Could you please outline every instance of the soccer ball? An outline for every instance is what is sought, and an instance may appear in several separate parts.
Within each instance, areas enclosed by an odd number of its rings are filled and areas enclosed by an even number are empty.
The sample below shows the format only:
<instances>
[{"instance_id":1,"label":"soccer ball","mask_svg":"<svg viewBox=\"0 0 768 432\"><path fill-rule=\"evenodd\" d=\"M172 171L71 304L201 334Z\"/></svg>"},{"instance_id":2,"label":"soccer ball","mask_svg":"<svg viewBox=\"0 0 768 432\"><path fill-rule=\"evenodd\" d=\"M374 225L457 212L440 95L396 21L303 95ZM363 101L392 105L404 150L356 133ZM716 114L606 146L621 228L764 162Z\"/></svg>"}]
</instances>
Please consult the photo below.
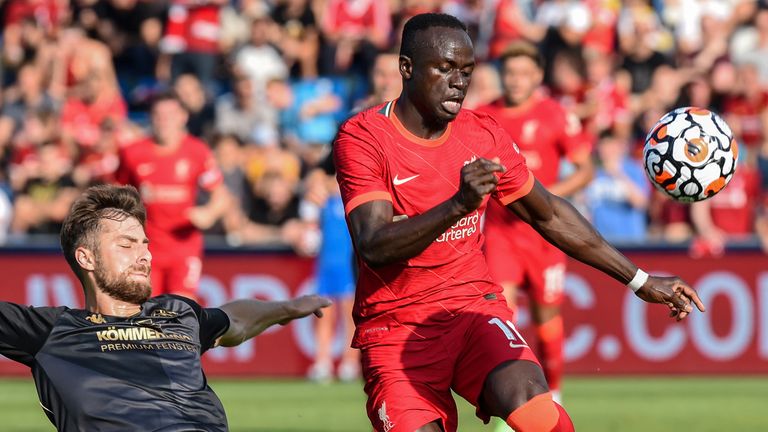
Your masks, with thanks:
<instances>
[{"instance_id":1,"label":"soccer ball","mask_svg":"<svg viewBox=\"0 0 768 432\"><path fill-rule=\"evenodd\" d=\"M738 146L729 127L719 115L706 109L690 107L676 109L664 115L647 135L643 153L645 171L656 188L675 200L683 202L693 202L707 199L715 195L727 185L735 172L738 155Z\"/></svg>"}]
</instances>

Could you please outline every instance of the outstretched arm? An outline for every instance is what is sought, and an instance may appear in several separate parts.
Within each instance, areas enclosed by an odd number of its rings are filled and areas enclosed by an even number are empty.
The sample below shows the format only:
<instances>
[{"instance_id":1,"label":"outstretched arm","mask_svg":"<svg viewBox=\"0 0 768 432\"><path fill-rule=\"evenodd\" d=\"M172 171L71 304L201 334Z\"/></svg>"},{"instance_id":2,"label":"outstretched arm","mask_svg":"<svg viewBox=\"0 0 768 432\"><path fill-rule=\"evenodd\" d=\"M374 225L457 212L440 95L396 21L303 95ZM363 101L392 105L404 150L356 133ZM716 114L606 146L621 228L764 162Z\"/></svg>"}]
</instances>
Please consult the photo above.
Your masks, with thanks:
<instances>
[{"instance_id":1,"label":"outstretched arm","mask_svg":"<svg viewBox=\"0 0 768 432\"><path fill-rule=\"evenodd\" d=\"M504 167L495 160L479 159L461 169L461 180L459 191L452 197L426 212L417 216L393 222L393 207L391 201L377 200L362 204L350 212L349 217L351 233L357 249L363 260L371 267L381 266L409 259L418 255L425 249L439 236L463 217L475 210L481 205L486 195L492 192L496 186L498 179L495 173L504 171Z\"/></svg>"},{"instance_id":2,"label":"outstretched arm","mask_svg":"<svg viewBox=\"0 0 768 432\"><path fill-rule=\"evenodd\" d=\"M292 320L305 317L311 314L321 317L323 308L330 306L331 300L315 295L309 295L286 301L276 302L252 300L237 300L226 304L220 307L226 314L230 321L229 329L219 338L218 345L231 347L238 345L259 334L274 324L286 324Z\"/></svg>"},{"instance_id":3,"label":"outstretched arm","mask_svg":"<svg viewBox=\"0 0 768 432\"><path fill-rule=\"evenodd\" d=\"M536 182L530 193L507 206L508 208L529 224L551 243L561 249L570 256L607 274L623 284L628 284L636 275L639 268L606 241L602 237L579 213L569 202L548 192L540 183ZM678 278L651 277L635 292L639 297L648 302L666 304L677 319L682 319L692 311L691 301L701 311L706 310L694 290Z\"/></svg>"}]
</instances>

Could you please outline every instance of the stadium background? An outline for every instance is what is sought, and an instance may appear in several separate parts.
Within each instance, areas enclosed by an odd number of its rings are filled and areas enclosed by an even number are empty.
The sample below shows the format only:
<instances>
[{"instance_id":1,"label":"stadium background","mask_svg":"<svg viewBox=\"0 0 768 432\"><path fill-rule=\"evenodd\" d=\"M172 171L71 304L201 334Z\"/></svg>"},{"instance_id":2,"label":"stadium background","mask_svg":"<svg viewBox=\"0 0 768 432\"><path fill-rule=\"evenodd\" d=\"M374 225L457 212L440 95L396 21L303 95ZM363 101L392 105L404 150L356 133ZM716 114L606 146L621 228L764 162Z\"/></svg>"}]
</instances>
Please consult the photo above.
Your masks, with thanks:
<instances>
[{"instance_id":1,"label":"stadium background","mask_svg":"<svg viewBox=\"0 0 768 432\"><path fill-rule=\"evenodd\" d=\"M646 130L669 108L687 105L705 106L725 115L744 151L738 179L698 213L710 211L712 222L652 192L637 210L644 215L642 229L610 236L649 271L680 274L698 289L711 309L678 326L663 318L663 310L647 309L618 285L578 265L572 265L567 282L566 328L568 334L565 399L580 430L768 430L768 418L758 401L765 400L768 369L768 264L766 257L768 200L768 11L765 3L747 0L566 1L502 0L333 0L151 1L129 0L7 0L0 2L2 21L2 89L0 126L0 270L4 279L3 300L34 304L82 304L79 289L55 248L59 224L74 195L89 184L109 181L117 165L116 149L142 136L148 125L147 103L153 95L173 86L191 113L188 129L212 145L231 192L241 204L232 217L208 232L201 298L211 306L241 295L275 300L312 290L312 240L315 228L302 211L305 176L326 150L339 123L364 102L370 86L368 78L376 53L397 50L399 29L412 14L436 10L455 14L469 25L481 61L465 106L475 107L500 95L493 62L508 41L523 38L539 44L548 63L547 90L578 115L595 148L605 139L617 139L637 159ZM213 350L205 364L211 376L238 376L236 381L213 381L227 406L234 430L274 431L367 430L360 384L319 386L301 381L312 354L311 319L279 328L234 351ZM27 372L2 358L0 374L23 377L0 381L0 430L48 430ZM589 218L608 197L597 184L573 200ZM461 430L482 430L465 404ZM520 330L529 338L523 312Z\"/></svg>"}]
</instances>

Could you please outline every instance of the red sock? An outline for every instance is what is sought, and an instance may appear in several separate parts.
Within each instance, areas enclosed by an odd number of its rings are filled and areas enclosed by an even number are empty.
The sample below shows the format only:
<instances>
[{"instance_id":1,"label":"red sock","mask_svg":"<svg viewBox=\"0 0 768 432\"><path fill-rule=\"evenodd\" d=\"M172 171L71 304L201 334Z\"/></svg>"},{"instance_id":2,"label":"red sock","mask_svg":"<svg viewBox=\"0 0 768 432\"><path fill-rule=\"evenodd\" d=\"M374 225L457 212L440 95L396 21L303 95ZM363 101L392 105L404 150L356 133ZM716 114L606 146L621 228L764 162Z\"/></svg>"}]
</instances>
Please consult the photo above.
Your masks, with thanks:
<instances>
[{"instance_id":1,"label":"red sock","mask_svg":"<svg viewBox=\"0 0 768 432\"><path fill-rule=\"evenodd\" d=\"M539 344L539 349L540 359L545 376L551 390L556 391L560 391L563 372L563 352L564 334L562 317L559 315L536 327Z\"/></svg>"},{"instance_id":2,"label":"red sock","mask_svg":"<svg viewBox=\"0 0 768 432\"><path fill-rule=\"evenodd\" d=\"M572 422L564 408L553 401L550 393L545 393L536 396L525 403L510 414L506 420L507 424L517 432L576 432Z\"/></svg>"}]
</instances>

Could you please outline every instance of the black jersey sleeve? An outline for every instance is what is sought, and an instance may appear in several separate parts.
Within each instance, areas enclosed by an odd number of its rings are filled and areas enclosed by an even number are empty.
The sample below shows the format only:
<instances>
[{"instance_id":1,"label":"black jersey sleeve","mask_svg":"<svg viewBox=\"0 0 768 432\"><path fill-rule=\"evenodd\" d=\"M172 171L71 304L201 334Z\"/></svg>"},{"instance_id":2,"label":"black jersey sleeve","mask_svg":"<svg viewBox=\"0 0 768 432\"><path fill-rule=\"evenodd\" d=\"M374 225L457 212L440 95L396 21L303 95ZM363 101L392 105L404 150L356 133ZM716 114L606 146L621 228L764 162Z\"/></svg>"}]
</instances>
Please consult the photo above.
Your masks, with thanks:
<instances>
[{"instance_id":1,"label":"black jersey sleeve","mask_svg":"<svg viewBox=\"0 0 768 432\"><path fill-rule=\"evenodd\" d=\"M196 302L188 298L175 295L168 295L188 304L194 311L198 318L199 326L199 334L201 345L201 354L209 349L214 347L216 340L228 330L230 323L229 318L223 310L216 308L204 308Z\"/></svg>"},{"instance_id":2,"label":"black jersey sleeve","mask_svg":"<svg viewBox=\"0 0 768 432\"><path fill-rule=\"evenodd\" d=\"M53 328L54 324L62 313L68 309L67 307L31 307L5 302L0 302L0 354L28 366L33 366L34 357L45 343Z\"/></svg>"}]
</instances>

